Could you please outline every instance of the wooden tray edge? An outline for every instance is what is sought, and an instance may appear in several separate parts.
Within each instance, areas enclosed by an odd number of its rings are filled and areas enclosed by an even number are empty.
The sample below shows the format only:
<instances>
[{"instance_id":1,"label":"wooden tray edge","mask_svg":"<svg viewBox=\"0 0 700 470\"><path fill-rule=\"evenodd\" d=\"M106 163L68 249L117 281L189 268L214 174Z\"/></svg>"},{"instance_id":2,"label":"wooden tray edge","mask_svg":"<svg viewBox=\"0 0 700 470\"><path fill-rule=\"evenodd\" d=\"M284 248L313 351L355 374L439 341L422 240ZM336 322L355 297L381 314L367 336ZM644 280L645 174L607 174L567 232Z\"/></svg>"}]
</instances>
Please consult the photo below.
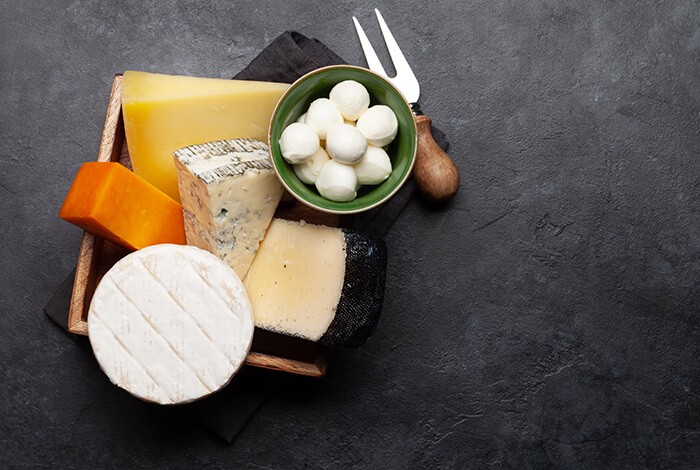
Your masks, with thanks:
<instances>
[{"instance_id":1,"label":"wooden tray edge","mask_svg":"<svg viewBox=\"0 0 700 470\"><path fill-rule=\"evenodd\" d=\"M246 359L245 364L251 366L301 375L312 377L321 377L325 375L327 367L327 355L323 352L319 352L314 363L308 363L290 359L286 359L255 352L251 352Z\"/></svg>"},{"instance_id":2,"label":"wooden tray edge","mask_svg":"<svg viewBox=\"0 0 700 470\"><path fill-rule=\"evenodd\" d=\"M96 248L98 252L102 242L101 238L84 231L80 247L73 288L68 319L68 330L72 333L82 335L88 335L87 321L85 321L86 297L90 279L94 278L92 274L95 269L98 258ZM119 126L121 111L121 93L122 75L116 75L113 81L97 158L98 162L118 161L118 150L115 142L119 135Z\"/></svg>"}]
</instances>

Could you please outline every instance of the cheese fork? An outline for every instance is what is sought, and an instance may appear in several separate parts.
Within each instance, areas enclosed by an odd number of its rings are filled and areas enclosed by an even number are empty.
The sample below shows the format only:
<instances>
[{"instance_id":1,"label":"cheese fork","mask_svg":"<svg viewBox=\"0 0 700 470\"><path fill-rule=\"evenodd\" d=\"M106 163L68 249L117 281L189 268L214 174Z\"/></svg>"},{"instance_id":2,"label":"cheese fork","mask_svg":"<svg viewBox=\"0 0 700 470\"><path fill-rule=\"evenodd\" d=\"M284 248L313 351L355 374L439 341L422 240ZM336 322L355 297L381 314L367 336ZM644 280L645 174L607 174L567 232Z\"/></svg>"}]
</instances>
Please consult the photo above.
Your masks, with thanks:
<instances>
[{"instance_id":1,"label":"cheese fork","mask_svg":"<svg viewBox=\"0 0 700 470\"><path fill-rule=\"evenodd\" d=\"M374 9L388 50L396 72L395 77L389 77L379 59L357 18L353 16L353 20L369 69L381 75L391 82L404 96L410 104L414 114L418 131L418 146L414 170L414 175L419 189L427 199L437 202L443 202L452 198L458 190L460 179L458 171L453 161L436 143L431 132L431 119L421 113L418 103L420 92L419 83L387 25L378 9Z\"/></svg>"}]
</instances>

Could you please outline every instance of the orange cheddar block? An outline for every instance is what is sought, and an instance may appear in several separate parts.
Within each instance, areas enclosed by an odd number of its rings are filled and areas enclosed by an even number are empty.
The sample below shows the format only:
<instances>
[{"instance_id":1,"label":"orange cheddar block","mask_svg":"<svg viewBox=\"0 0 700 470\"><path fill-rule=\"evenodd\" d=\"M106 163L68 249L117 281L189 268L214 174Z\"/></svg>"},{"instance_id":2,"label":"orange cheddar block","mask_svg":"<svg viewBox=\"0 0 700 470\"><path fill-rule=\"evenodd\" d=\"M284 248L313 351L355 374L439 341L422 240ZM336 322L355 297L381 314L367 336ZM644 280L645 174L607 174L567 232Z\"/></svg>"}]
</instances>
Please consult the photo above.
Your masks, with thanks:
<instances>
[{"instance_id":1,"label":"orange cheddar block","mask_svg":"<svg viewBox=\"0 0 700 470\"><path fill-rule=\"evenodd\" d=\"M90 162L82 165L73 182L59 213L59 217L84 229L120 245L133 249L139 249L152 245L165 243L186 244L186 239L181 205L142 178L118 163Z\"/></svg>"}]
</instances>

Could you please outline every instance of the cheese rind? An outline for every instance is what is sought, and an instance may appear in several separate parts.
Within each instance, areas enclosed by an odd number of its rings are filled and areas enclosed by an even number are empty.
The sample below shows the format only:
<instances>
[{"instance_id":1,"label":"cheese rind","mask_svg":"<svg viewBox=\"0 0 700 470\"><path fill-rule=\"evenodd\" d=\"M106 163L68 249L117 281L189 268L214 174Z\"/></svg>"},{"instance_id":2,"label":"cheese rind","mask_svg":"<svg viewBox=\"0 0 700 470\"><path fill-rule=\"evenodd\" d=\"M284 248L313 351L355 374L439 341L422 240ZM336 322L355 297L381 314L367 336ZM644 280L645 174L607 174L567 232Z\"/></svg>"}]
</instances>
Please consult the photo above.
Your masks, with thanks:
<instances>
[{"instance_id":1,"label":"cheese rind","mask_svg":"<svg viewBox=\"0 0 700 470\"><path fill-rule=\"evenodd\" d=\"M178 170L179 189L183 207L185 230L188 244L210 251L220 257L243 279L248 270L283 193L283 188L274 172L266 144L252 139L234 139L191 146L175 151L175 164Z\"/></svg>"},{"instance_id":2,"label":"cheese rind","mask_svg":"<svg viewBox=\"0 0 700 470\"><path fill-rule=\"evenodd\" d=\"M175 150L190 145L223 139L244 138L266 139L272 112L277 102L289 85L280 83L230 80L176 76L126 71L122 83L122 105L126 138L134 171L174 199L179 201L176 170L171 157Z\"/></svg>"},{"instance_id":3,"label":"cheese rind","mask_svg":"<svg viewBox=\"0 0 700 470\"><path fill-rule=\"evenodd\" d=\"M372 334L381 312L386 268L386 248L383 242L371 240L352 231L278 219L273 219L258 252L244 281L252 306L257 327L284 334L300 337L328 345L360 346Z\"/></svg>"},{"instance_id":4,"label":"cheese rind","mask_svg":"<svg viewBox=\"0 0 700 470\"><path fill-rule=\"evenodd\" d=\"M238 276L216 257L195 247L164 244L151 247L132 253L118 262L103 278L95 291L88 314L89 339L98 362L113 383L144 400L162 404L186 403L210 394L226 385L243 364L252 343L253 321L250 303Z\"/></svg>"}]
</instances>

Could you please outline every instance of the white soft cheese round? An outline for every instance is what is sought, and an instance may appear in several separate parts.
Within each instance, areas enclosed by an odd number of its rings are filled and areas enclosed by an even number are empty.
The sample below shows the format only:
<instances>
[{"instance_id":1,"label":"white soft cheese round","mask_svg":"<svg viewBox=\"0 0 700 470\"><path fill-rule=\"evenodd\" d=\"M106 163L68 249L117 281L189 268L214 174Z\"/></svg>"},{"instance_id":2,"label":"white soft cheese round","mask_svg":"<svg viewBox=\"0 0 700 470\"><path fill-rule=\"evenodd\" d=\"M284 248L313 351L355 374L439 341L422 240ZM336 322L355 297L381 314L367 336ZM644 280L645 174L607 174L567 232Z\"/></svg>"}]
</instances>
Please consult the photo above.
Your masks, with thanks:
<instances>
[{"instance_id":1,"label":"white soft cheese round","mask_svg":"<svg viewBox=\"0 0 700 470\"><path fill-rule=\"evenodd\" d=\"M327 153L323 148L320 148L309 161L293 166L293 169L298 178L303 182L307 184L314 184L321 169L330 158Z\"/></svg>"},{"instance_id":2,"label":"white soft cheese round","mask_svg":"<svg viewBox=\"0 0 700 470\"><path fill-rule=\"evenodd\" d=\"M358 161L364 156L368 146L367 141L363 134L354 126L346 124L341 124L335 126L328 130L326 141L326 149L330 157L342 163L348 164L352 164Z\"/></svg>"},{"instance_id":3,"label":"white soft cheese round","mask_svg":"<svg viewBox=\"0 0 700 470\"><path fill-rule=\"evenodd\" d=\"M362 114L358 120L356 126L362 133L370 144L378 147L382 147L393 141L397 134L398 130L398 124L396 116L389 106L382 105L375 105Z\"/></svg>"},{"instance_id":4,"label":"white soft cheese round","mask_svg":"<svg viewBox=\"0 0 700 470\"><path fill-rule=\"evenodd\" d=\"M368 109L370 102L370 97L366 88L358 82L353 80L347 80L337 84L332 88L329 98L335 105L345 119L355 121Z\"/></svg>"},{"instance_id":5,"label":"white soft cheese round","mask_svg":"<svg viewBox=\"0 0 700 470\"><path fill-rule=\"evenodd\" d=\"M311 103L307 111L305 119L305 123L313 127L321 140L325 140L328 129L336 125L344 123L343 118L333 102L326 98L319 98Z\"/></svg>"},{"instance_id":6,"label":"white soft cheese round","mask_svg":"<svg viewBox=\"0 0 700 470\"><path fill-rule=\"evenodd\" d=\"M298 123L305 123L306 113L304 113L295 121Z\"/></svg>"},{"instance_id":7,"label":"white soft cheese round","mask_svg":"<svg viewBox=\"0 0 700 470\"><path fill-rule=\"evenodd\" d=\"M357 177L358 184L362 185L367 184L376 185L386 180L392 171L392 165L389 157L385 150L381 147L369 146L364 157L359 162L354 165L355 172Z\"/></svg>"},{"instance_id":8,"label":"white soft cheese round","mask_svg":"<svg viewBox=\"0 0 700 470\"><path fill-rule=\"evenodd\" d=\"M88 320L89 339L99 365L112 382L140 399L161 404L180 404L199 399L224 387L241 367L250 349L254 326L252 308L242 283L237 274L216 256L193 246L164 244L149 247L135 252L120 260L102 279L94 293L89 309Z\"/></svg>"},{"instance_id":9,"label":"white soft cheese round","mask_svg":"<svg viewBox=\"0 0 700 470\"><path fill-rule=\"evenodd\" d=\"M320 141L315 129L307 124L301 123L292 123L283 130L279 143L280 145L280 150L284 159L291 164L300 164L310 159L318 150L320 146Z\"/></svg>"},{"instance_id":10,"label":"white soft cheese round","mask_svg":"<svg viewBox=\"0 0 700 470\"><path fill-rule=\"evenodd\" d=\"M334 160L329 160L322 168L316 180L315 184L321 196L330 200L340 202L352 201L356 196L357 180L353 166L345 165Z\"/></svg>"}]
</instances>

